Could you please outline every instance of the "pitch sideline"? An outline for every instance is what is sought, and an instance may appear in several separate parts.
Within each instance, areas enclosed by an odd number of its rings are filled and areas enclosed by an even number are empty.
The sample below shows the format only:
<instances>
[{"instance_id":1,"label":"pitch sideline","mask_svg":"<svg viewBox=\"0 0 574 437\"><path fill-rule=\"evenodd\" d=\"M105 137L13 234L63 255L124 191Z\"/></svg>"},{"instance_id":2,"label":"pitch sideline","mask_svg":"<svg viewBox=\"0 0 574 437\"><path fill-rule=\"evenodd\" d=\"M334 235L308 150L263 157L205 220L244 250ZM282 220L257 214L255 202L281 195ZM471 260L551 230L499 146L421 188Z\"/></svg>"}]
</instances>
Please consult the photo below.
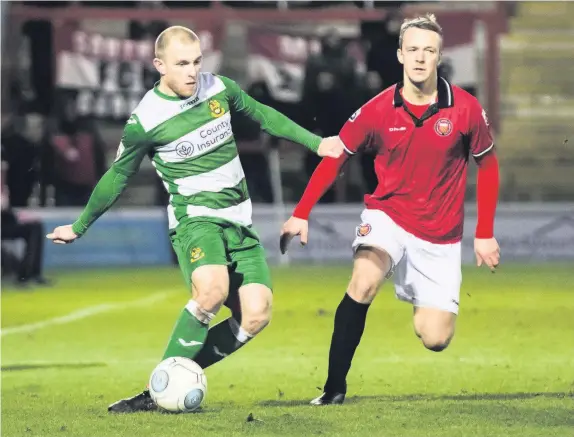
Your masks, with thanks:
<instances>
[{"instance_id":1,"label":"pitch sideline","mask_svg":"<svg viewBox=\"0 0 574 437\"><path fill-rule=\"evenodd\" d=\"M120 310L136 306L146 306L165 299L171 294L175 293L175 290L168 290L159 292L145 298L114 304L102 304L88 307L74 311L66 315L49 319L34 323L5 328L1 330L1 337L14 334L33 332L51 326L65 324L84 319L92 316L117 310Z\"/></svg>"}]
</instances>

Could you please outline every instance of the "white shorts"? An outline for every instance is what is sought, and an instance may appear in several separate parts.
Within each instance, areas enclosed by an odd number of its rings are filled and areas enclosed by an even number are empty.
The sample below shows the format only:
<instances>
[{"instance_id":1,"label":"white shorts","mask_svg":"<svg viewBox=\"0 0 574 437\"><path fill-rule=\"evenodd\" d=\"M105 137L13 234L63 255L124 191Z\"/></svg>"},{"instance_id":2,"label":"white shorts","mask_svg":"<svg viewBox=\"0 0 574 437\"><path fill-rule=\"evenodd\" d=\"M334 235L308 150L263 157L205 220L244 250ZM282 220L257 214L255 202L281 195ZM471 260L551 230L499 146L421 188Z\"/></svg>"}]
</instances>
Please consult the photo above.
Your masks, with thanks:
<instances>
[{"instance_id":1,"label":"white shorts","mask_svg":"<svg viewBox=\"0 0 574 437\"><path fill-rule=\"evenodd\" d=\"M399 226L386 214L379 210L364 209L361 215L362 224L356 227L356 237L352 246L354 252L361 246L370 246L382 249L391 256L392 266L387 278L392 276L395 286L396 297L401 300L409 302L418 307L431 307L458 314L460 290L462 280L461 263L461 243L443 244L436 244L421 239L409 233Z\"/></svg>"}]
</instances>

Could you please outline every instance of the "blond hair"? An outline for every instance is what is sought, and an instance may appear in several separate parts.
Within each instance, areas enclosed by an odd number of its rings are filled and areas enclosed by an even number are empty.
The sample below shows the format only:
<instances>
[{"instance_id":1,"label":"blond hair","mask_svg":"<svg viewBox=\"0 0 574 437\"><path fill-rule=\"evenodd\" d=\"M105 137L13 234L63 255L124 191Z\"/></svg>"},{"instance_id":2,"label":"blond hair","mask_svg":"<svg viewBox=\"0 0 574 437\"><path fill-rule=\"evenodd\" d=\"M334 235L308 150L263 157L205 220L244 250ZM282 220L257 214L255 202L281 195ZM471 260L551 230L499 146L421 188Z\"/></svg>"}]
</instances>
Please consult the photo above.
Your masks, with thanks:
<instances>
[{"instance_id":1,"label":"blond hair","mask_svg":"<svg viewBox=\"0 0 574 437\"><path fill-rule=\"evenodd\" d=\"M166 48L171 40L175 38L186 41L191 42L195 42L199 41L199 37L191 29L181 26L171 26L160 33L156 40L155 45L155 57L160 58L162 57Z\"/></svg>"},{"instance_id":2,"label":"blond hair","mask_svg":"<svg viewBox=\"0 0 574 437\"><path fill-rule=\"evenodd\" d=\"M438 23L434 14L428 13L425 15L410 19L405 19L400 29L399 42L399 48L402 48L404 34L408 29L412 28L416 28L425 30L429 30L435 32L440 35L442 41L443 32L441 27Z\"/></svg>"}]
</instances>

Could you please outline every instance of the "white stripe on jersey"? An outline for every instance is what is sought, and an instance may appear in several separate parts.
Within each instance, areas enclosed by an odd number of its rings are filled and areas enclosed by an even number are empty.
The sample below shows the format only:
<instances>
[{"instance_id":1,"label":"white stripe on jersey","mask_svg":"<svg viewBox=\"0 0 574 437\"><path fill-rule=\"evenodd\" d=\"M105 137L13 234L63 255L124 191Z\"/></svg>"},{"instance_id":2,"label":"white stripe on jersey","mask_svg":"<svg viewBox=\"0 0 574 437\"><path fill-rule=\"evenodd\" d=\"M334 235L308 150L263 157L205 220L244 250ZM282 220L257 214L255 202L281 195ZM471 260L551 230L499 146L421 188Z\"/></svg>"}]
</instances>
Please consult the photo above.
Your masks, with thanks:
<instances>
[{"instance_id":1,"label":"white stripe on jersey","mask_svg":"<svg viewBox=\"0 0 574 437\"><path fill-rule=\"evenodd\" d=\"M202 216L217 217L240 224L241 225L248 226L252 224L252 203L250 198L241 203L227 208L217 209L213 209L203 206L187 205L187 215L193 217Z\"/></svg>"},{"instance_id":2,"label":"white stripe on jersey","mask_svg":"<svg viewBox=\"0 0 574 437\"><path fill-rule=\"evenodd\" d=\"M174 101L165 99L157 95L153 89L147 92L141 101L133 112L138 118L145 132L148 132L157 126L185 111L196 106L217 94L225 90L225 86L222 80L210 73L200 73L198 84L198 90L196 95L192 96L185 100Z\"/></svg>"},{"instance_id":3,"label":"white stripe on jersey","mask_svg":"<svg viewBox=\"0 0 574 437\"><path fill-rule=\"evenodd\" d=\"M237 156L228 163L208 172L194 176L190 176L174 180L178 187L178 191L181 195L190 196L202 192L218 192L226 188L231 188L237 185L245 176L240 160L239 156Z\"/></svg>"}]
</instances>

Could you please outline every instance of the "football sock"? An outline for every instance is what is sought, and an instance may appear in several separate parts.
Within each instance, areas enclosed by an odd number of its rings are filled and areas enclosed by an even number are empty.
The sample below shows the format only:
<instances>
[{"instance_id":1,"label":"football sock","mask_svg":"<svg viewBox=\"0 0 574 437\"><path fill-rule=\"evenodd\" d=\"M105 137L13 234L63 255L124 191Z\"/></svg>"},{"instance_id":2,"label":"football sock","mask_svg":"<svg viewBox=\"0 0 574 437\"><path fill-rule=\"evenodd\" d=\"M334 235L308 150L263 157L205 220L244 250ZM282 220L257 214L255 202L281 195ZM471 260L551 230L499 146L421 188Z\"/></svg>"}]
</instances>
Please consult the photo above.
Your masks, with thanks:
<instances>
[{"instance_id":1,"label":"football sock","mask_svg":"<svg viewBox=\"0 0 574 437\"><path fill-rule=\"evenodd\" d=\"M363 333L367 314L370 304L364 304L354 301L346 292L338 307L335 315L334 326L329 355L329 362L328 377L324 388L325 392L337 392L346 393L346 377L349 371L354 354Z\"/></svg>"},{"instance_id":2,"label":"football sock","mask_svg":"<svg viewBox=\"0 0 574 437\"><path fill-rule=\"evenodd\" d=\"M203 347L194 359L198 365L204 369L220 361L227 356L239 349L249 341L253 336L246 332L233 317L229 318L210 328L207 335L207 338Z\"/></svg>"},{"instance_id":3,"label":"football sock","mask_svg":"<svg viewBox=\"0 0 574 437\"><path fill-rule=\"evenodd\" d=\"M191 299L183 310L176 323L172 333L162 360L171 357L179 356L194 359L204 345L208 330L209 323L213 319L214 315L200 308L198 303Z\"/></svg>"}]
</instances>

